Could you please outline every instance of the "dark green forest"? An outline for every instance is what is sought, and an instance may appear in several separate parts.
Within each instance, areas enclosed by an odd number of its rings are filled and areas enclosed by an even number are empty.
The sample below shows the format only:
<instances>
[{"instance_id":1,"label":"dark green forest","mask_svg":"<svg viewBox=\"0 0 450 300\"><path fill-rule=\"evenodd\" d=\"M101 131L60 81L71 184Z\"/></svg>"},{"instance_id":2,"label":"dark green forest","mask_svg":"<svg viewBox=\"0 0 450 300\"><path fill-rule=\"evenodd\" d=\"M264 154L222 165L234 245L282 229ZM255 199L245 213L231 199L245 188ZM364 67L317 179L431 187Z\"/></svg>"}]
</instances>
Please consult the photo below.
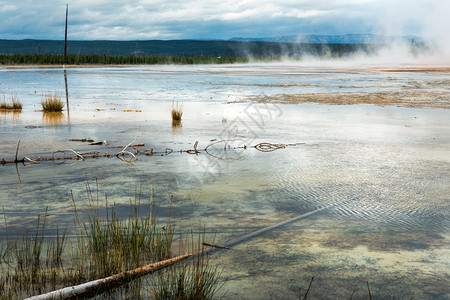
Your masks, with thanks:
<instances>
[{"instance_id":1,"label":"dark green forest","mask_svg":"<svg viewBox=\"0 0 450 300\"><path fill-rule=\"evenodd\" d=\"M347 56L357 53L374 53L379 46L364 44L313 44L291 43L259 42L221 41L175 40L164 41L158 40L150 41L68 41L68 49L67 64L194 64L223 63L244 63L252 59L267 61L277 60L283 57L298 58L305 56L338 57ZM0 64L63 64L64 41L56 40L0 40Z\"/></svg>"},{"instance_id":2,"label":"dark green forest","mask_svg":"<svg viewBox=\"0 0 450 300\"><path fill-rule=\"evenodd\" d=\"M123 56L91 55L80 55L68 54L66 64L71 65L87 65L91 64L114 65L130 65L147 64L151 65L162 64L181 64L185 65L194 64L218 64L241 63L245 63L249 61L249 57L183 57L161 56L145 56L141 57L133 56ZM27 64L46 65L60 65L64 64L64 55L40 54L16 54L10 55L0 54L0 65L23 65ZM261 58L261 60L276 60L277 58L273 57L271 58Z\"/></svg>"}]
</instances>

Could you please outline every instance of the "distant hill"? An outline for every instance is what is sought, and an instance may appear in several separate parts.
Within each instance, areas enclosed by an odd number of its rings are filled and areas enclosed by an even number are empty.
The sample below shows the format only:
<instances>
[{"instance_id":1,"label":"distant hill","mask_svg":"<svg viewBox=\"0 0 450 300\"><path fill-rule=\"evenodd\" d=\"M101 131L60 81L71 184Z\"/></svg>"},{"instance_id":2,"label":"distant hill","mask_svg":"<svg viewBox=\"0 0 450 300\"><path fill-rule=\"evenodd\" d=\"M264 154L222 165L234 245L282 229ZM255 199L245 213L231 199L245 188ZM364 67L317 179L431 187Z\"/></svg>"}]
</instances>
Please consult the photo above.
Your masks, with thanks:
<instances>
[{"instance_id":1,"label":"distant hill","mask_svg":"<svg viewBox=\"0 0 450 300\"><path fill-rule=\"evenodd\" d=\"M278 56L299 57L305 55L326 55L344 56L358 51L367 52L374 52L379 45L375 42L371 44L350 42L346 43L342 39L338 42L330 43L331 38L324 38L317 42L292 42L293 37L282 37L277 41L235 40L226 41L222 40L179 40L113 41L109 40L85 41L68 40L68 53L78 55L134 56L169 56L192 57L235 57L252 56L259 57ZM0 40L0 54L62 54L64 50L64 40L37 40L27 39L25 40ZM356 37L351 40L356 42Z\"/></svg>"},{"instance_id":2,"label":"distant hill","mask_svg":"<svg viewBox=\"0 0 450 300\"><path fill-rule=\"evenodd\" d=\"M369 34L349 34L345 35L297 35L262 38L243 38L237 37L230 39L230 41L251 42L262 41L266 42L297 43L308 43L331 44L389 44L396 41L401 41L412 42L410 41L422 42L421 38L417 36L403 36L399 37Z\"/></svg>"}]
</instances>

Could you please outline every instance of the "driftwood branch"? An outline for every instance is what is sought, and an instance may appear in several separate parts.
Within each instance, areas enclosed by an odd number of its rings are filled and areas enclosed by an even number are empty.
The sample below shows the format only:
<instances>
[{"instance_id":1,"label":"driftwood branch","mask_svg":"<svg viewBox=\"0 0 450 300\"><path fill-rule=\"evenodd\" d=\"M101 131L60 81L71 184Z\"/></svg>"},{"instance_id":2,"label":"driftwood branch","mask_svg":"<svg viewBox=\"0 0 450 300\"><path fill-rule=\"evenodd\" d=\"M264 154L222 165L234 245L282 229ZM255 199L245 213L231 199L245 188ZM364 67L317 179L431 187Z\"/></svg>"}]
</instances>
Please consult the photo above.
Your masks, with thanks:
<instances>
[{"instance_id":1,"label":"driftwood branch","mask_svg":"<svg viewBox=\"0 0 450 300\"><path fill-rule=\"evenodd\" d=\"M128 144L123 148L121 152L123 152L135 142L137 138L137 135L136 135L133 141Z\"/></svg>"},{"instance_id":2,"label":"driftwood branch","mask_svg":"<svg viewBox=\"0 0 450 300\"><path fill-rule=\"evenodd\" d=\"M196 141L193 147L195 149L191 150L193 149L189 150L187 150L185 151L189 154L193 154L197 155L201 152L197 150L198 142L199 141Z\"/></svg>"},{"instance_id":3,"label":"driftwood branch","mask_svg":"<svg viewBox=\"0 0 450 300\"><path fill-rule=\"evenodd\" d=\"M307 289L304 297L303 300L306 300L311 287L312 283L314 279L314 277L312 277L312 278Z\"/></svg>"},{"instance_id":4,"label":"driftwood branch","mask_svg":"<svg viewBox=\"0 0 450 300\"><path fill-rule=\"evenodd\" d=\"M84 157L78 152L74 150L70 149L66 149L64 150L58 150L53 152L52 155L52 160L55 160L54 156L56 152L57 153L61 152L63 153L67 151L73 152L77 157L82 159L83 161L84 159Z\"/></svg>"},{"instance_id":5,"label":"driftwood branch","mask_svg":"<svg viewBox=\"0 0 450 300\"><path fill-rule=\"evenodd\" d=\"M137 158L134 154L129 151L126 151L126 149L132 145L136 141L137 137L137 135L136 135L133 141L126 145L121 151L116 154L116 157L123 156L125 155L123 154L130 154L133 159L128 160L122 159L126 162L131 163L137 160Z\"/></svg>"},{"instance_id":6,"label":"driftwood branch","mask_svg":"<svg viewBox=\"0 0 450 300\"><path fill-rule=\"evenodd\" d=\"M26 160L30 162L38 164L39 162L36 160L30 158L26 156L24 156L23 160Z\"/></svg>"},{"instance_id":7,"label":"driftwood branch","mask_svg":"<svg viewBox=\"0 0 450 300\"><path fill-rule=\"evenodd\" d=\"M132 270L127 271L105 278L92 281L78 285L64 288L44 294L27 298L25 300L42 300L65 299L74 299L80 297L84 297L95 296L105 291L125 284L133 280L169 266L186 259L198 254L205 252L207 250L202 250L196 252L185 254L174 258L151 264Z\"/></svg>"},{"instance_id":8,"label":"driftwood branch","mask_svg":"<svg viewBox=\"0 0 450 300\"><path fill-rule=\"evenodd\" d=\"M366 281L367 287L368 289L369 299L372 300L371 290L370 289L369 283L370 282Z\"/></svg>"},{"instance_id":9,"label":"driftwood branch","mask_svg":"<svg viewBox=\"0 0 450 300\"><path fill-rule=\"evenodd\" d=\"M135 153L133 153L127 149L131 147L145 147L144 143L133 144L136 141L137 135L132 142L125 146L109 147L110 148L124 148L116 154L111 154L107 152L101 154L97 151L92 151L81 153L71 149L59 150L52 153L51 157L38 157L33 159L28 157L23 157L22 159L18 159L18 155L20 140L16 149L16 156L14 160L6 160L3 158L0 162L1 165L16 163L23 163L28 162L37 163L41 161L53 161L51 162L70 160L84 160L88 158L116 157L128 163L132 163L138 159L138 154L142 154L146 156L152 156L156 155L165 156L169 155L175 152L173 149L165 148L164 151L156 151L153 147L149 150L144 149L138 150L135 149ZM201 153L205 153L210 156L222 160L241 160L245 158L245 155L235 158L231 157L228 153L231 149L241 149L254 148L260 151L265 152L273 151L279 149L283 149L287 146L297 146L305 143L283 144L279 144L261 143L255 146L249 146L231 147L229 143L237 140L220 140L209 145L204 149L198 149L198 141L196 141L193 147L194 149L176 151L176 152L183 153L193 154L197 155ZM223 158L214 154L210 148L218 143L225 143L223 150L225 154ZM66 151L73 152L76 156L71 156L55 157L55 154L61 152L65 154ZM72 141L90 141L86 139L80 139L78 140L72 139ZM126 155L130 155L130 159L120 158ZM269 151L269 144L273 147Z\"/></svg>"}]
</instances>

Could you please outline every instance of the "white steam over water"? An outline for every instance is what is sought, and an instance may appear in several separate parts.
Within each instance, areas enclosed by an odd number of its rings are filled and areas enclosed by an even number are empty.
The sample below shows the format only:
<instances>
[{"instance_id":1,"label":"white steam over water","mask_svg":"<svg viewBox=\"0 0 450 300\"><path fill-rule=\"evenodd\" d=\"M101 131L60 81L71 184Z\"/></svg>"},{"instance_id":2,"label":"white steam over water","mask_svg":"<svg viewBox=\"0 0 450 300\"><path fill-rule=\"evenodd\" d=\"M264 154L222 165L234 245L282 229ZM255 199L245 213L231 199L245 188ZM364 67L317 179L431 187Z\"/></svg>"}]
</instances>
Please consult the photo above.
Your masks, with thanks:
<instances>
[{"instance_id":1,"label":"white steam over water","mask_svg":"<svg viewBox=\"0 0 450 300\"><path fill-rule=\"evenodd\" d=\"M314 56L302 56L302 64L344 66L349 64L353 66L362 65L381 65L385 66L416 65L450 66L450 35L448 29L450 25L448 14L450 10L450 1L435 0L427 1L422 0L414 1L402 0L372 1L354 1L356 6L360 6L359 16L366 22L371 24L373 36L368 35L364 43L381 46L375 52L370 54L360 51L355 54L337 59L318 58ZM296 42L301 43L309 42L305 37L305 32L300 31ZM366 34L363 23L359 29L353 29L354 33ZM345 25L337 21L335 30L342 31ZM355 13L348 11L349 18ZM414 48L411 41L418 44Z\"/></svg>"},{"instance_id":2,"label":"white steam over water","mask_svg":"<svg viewBox=\"0 0 450 300\"><path fill-rule=\"evenodd\" d=\"M421 38L430 51L415 56L411 54L409 43L397 41L379 53L379 57L388 61L397 62L415 62L442 64L446 65L450 64L450 35L448 30L450 27L450 19L447 14L450 10L450 1L435 0L425 1L392 0L390 1L384 1L384 13L379 13L378 29L375 33L387 36L407 36L413 33Z\"/></svg>"}]
</instances>

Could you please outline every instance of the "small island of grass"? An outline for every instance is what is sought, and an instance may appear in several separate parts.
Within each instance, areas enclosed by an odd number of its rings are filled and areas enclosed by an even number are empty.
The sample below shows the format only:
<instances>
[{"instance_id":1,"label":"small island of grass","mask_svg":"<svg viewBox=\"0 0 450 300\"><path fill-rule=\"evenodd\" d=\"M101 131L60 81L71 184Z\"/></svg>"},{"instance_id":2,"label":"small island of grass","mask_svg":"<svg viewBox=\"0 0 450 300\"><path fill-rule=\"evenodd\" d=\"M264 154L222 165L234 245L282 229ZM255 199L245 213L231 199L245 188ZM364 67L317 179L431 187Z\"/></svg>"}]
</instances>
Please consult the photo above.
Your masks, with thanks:
<instances>
[{"instance_id":1,"label":"small island of grass","mask_svg":"<svg viewBox=\"0 0 450 300\"><path fill-rule=\"evenodd\" d=\"M12 95L10 101L6 102L4 95L2 101L0 104L0 110L9 111L17 111L22 110L22 104L16 95Z\"/></svg>"},{"instance_id":2,"label":"small island of grass","mask_svg":"<svg viewBox=\"0 0 450 300\"><path fill-rule=\"evenodd\" d=\"M53 95L50 93L43 94L41 97L42 99L41 103L43 111L46 112L59 112L63 110L64 104L59 95L55 92Z\"/></svg>"}]
</instances>

